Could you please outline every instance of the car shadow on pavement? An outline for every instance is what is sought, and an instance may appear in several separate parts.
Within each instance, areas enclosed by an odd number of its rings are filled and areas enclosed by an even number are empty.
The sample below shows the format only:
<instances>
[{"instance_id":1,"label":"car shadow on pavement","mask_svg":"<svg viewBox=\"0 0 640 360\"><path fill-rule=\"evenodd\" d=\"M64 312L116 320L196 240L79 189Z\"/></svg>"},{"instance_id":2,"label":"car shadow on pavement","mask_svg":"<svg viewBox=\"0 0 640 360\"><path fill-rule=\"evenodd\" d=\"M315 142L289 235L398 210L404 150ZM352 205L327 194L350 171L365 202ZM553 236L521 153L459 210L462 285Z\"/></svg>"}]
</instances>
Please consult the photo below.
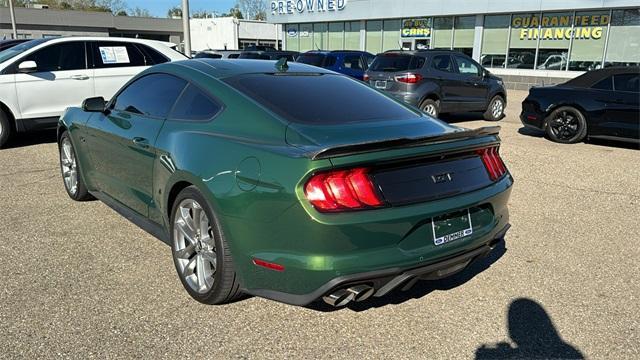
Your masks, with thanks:
<instances>
[{"instance_id":1,"label":"car shadow on pavement","mask_svg":"<svg viewBox=\"0 0 640 360\"><path fill-rule=\"evenodd\" d=\"M484 344L476 349L475 358L479 360L488 359L584 359L584 355L576 348L563 340L555 327L551 318L540 304L533 300L525 298L520 298L515 300L510 304L508 312L508 328L510 337L514 346L508 342L504 341L493 344Z\"/></svg>"},{"instance_id":2,"label":"car shadow on pavement","mask_svg":"<svg viewBox=\"0 0 640 360\"><path fill-rule=\"evenodd\" d=\"M450 290L462 285L490 267L494 263L498 261L506 252L505 241L501 241L497 245L486 257L478 259L462 271L444 279L432 281L419 281L412 287L406 291L402 291L400 286L384 296L380 297L372 297L362 302L352 302L341 308L332 307L321 300L315 302L307 306L307 308L323 312L327 312L338 311L344 309L348 309L352 311L359 312L390 305L396 305L413 299L417 299L427 295L432 292L438 290Z\"/></svg>"},{"instance_id":3,"label":"car shadow on pavement","mask_svg":"<svg viewBox=\"0 0 640 360\"><path fill-rule=\"evenodd\" d=\"M439 119L447 123L452 124L471 121L485 121L482 113L477 113L474 112L470 113L453 113L441 114Z\"/></svg>"},{"instance_id":4,"label":"car shadow on pavement","mask_svg":"<svg viewBox=\"0 0 640 360\"><path fill-rule=\"evenodd\" d=\"M23 133L19 133L13 136L6 145L3 149L17 148L36 145L48 143L54 143L57 141L56 136L56 129L45 130L35 131Z\"/></svg>"},{"instance_id":5,"label":"car shadow on pavement","mask_svg":"<svg viewBox=\"0 0 640 360\"><path fill-rule=\"evenodd\" d=\"M627 142L608 140L602 139L590 138L586 139L585 143L597 146L614 147L626 149L633 149L637 150L640 149L640 144ZM523 128L518 129L518 133L522 135L540 138L546 137L544 131L539 130L526 127L521 127ZM571 146L573 144L567 144L567 146Z\"/></svg>"}]
</instances>

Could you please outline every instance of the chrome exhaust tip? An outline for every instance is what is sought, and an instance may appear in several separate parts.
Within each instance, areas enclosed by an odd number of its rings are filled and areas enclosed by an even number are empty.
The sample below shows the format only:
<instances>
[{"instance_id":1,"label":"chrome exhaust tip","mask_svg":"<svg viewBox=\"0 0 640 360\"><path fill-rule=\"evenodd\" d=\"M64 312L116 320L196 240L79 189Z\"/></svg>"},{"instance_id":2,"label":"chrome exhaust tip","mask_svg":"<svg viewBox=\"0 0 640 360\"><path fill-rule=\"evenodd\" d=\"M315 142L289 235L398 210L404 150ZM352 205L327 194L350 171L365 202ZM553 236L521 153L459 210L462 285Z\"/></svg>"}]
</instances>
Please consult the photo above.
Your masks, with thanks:
<instances>
[{"instance_id":1,"label":"chrome exhaust tip","mask_svg":"<svg viewBox=\"0 0 640 360\"><path fill-rule=\"evenodd\" d=\"M353 293L354 297L353 296L353 301L358 302L363 301L367 299L373 295L375 290L374 288L368 285L360 284L362 285L359 285L353 286L347 289L349 292Z\"/></svg>"},{"instance_id":2,"label":"chrome exhaust tip","mask_svg":"<svg viewBox=\"0 0 640 360\"><path fill-rule=\"evenodd\" d=\"M340 289L332 293L324 296L323 297L323 301L328 304L335 307L339 307L343 306L347 304L354 299L354 293L345 289Z\"/></svg>"}]
</instances>

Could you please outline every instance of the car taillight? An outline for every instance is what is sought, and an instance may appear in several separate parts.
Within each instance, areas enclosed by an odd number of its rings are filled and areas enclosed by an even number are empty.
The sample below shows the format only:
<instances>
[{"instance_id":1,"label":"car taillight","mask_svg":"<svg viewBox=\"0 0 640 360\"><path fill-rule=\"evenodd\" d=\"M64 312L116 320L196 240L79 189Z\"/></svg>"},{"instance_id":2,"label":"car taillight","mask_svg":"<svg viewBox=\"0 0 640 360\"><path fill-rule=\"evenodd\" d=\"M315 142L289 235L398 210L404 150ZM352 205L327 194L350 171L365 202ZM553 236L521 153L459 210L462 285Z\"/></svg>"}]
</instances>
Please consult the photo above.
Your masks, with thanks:
<instances>
[{"instance_id":1,"label":"car taillight","mask_svg":"<svg viewBox=\"0 0 640 360\"><path fill-rule=\"evenodd\" d=\"M348 210L358 210L379 207L384 205L368 174L368 169L364 168L356 168L356 169L332 171L315 174L307 182L305 186L305 195L310 202L318 211L325 212L336 212Z\"/></svg>"},{"instance_id":2,"label":"car taillight","mask_svg":"<svg viewBox=\"0 0 640 360\"><path fill-rule=\"evenodd\" d=\"M400 76L395 76L395 80L399 82L411 84L414 84L420 82L423 78L420 74L408 73L410 74L398 75Z\"/></svg>"},{"instance_id":3,"label":"car taillight","mask_svg":"<svg viewBox=\"0 0 640 360\"><path fill-rule=\"evenodd\" d=\"M506 167L503 162L498 152L498 146L477 150L477 153L481 158L488 173L491 180L494 181L498 179L504 175L507 171Z\"/></svg>"},{"instance_id":4,"label":"car taillight","mask_svg":"<svg viewBox=\"0 0 640 360\"><path fill-rule=\"evenodd\" d=\"M368 74L364 74L363 77L363 81L365 81L365 82L370 80L370 76Z\"/></svg>"}]
</instances>

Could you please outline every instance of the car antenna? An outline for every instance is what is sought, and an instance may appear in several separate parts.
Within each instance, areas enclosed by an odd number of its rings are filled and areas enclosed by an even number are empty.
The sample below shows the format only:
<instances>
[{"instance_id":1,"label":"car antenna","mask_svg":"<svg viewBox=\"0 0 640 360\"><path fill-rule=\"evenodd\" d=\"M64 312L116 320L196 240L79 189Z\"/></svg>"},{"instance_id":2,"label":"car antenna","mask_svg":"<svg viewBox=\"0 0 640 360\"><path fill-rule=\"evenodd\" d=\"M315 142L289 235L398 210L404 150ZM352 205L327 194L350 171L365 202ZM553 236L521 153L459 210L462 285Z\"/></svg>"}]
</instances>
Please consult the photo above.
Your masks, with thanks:
<instances>
[{"instance_id":1,"label":"car antenna","mask_svg":"<svg viewBox=\"0 0 640 360\"><path fill-rule=\"evenodd\" d=\"M287 58L286 57L282 57L276 62L275 66L277 70L283 72L287 71L289 67L287 62Z\"/></svg>"}]
</instances>

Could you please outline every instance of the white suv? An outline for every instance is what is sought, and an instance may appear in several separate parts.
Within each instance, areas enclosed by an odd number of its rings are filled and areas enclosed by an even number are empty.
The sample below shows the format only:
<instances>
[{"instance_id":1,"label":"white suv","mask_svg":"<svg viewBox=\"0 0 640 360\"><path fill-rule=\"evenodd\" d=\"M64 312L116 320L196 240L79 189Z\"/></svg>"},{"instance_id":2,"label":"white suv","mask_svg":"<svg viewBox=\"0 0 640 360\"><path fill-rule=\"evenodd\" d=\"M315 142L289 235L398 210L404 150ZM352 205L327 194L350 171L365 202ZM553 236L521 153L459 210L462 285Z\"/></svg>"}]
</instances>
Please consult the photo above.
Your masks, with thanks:
<instances>
[{"instance_id":1,"label":"white suv","mask_svg":"<svg viewBox=\"0 0 640 360\"><path fill-rule=\"evenodd\" d=\"M170 48L169 44L158 41L124 38L92 37L66 37L58 38L32 40L0 52L0 148L4 145L13 131L21 132L31 130L55 127L59 117L67 107L80 105L83 100L90 97L101 96L108 99L133 76L150 66L164 62L187 59L184 55Z\"/></svg>"}]
</instances>

